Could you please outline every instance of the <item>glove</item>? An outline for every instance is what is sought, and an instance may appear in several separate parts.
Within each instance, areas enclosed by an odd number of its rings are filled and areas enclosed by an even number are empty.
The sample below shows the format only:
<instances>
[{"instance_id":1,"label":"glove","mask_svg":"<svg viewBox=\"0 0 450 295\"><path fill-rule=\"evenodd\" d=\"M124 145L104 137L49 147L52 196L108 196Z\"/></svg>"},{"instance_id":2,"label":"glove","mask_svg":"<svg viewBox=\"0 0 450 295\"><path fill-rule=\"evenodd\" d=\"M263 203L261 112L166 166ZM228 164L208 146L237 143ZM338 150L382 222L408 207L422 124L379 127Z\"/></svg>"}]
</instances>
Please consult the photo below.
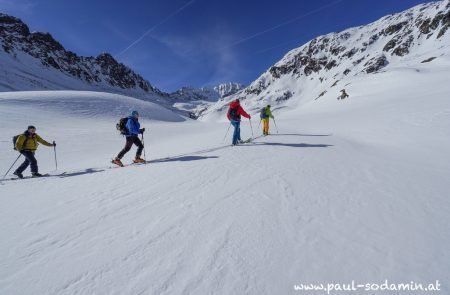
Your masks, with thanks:
<instances>
[{"instance_id":1,"label":"glove","mask_svg":"<svg viewBox=\"0 0 450 295\"><path fill-rule=\"evenodd\" d=\"M53 142L53 146L56 147L56 144L54 140Z\"/></svg>"},{"instance_id":2,"label":"glove","mask_svg":"<svg viewBox=\"0 0 450 295\"><path fill-rule=\"evenodd\" d=\"M145 128L143 128L139 130L139 133L142 134L145 132Z\"/></svg>"},{"instance_id":3,"label":"glove","mask_svg":"<svg viewBox=\"0 0 450 295\"><path fill-rule=\"evenodd\" d=\"M251 119L251 115L249 115L249 119Z\"/></svg>"}]
</instances>

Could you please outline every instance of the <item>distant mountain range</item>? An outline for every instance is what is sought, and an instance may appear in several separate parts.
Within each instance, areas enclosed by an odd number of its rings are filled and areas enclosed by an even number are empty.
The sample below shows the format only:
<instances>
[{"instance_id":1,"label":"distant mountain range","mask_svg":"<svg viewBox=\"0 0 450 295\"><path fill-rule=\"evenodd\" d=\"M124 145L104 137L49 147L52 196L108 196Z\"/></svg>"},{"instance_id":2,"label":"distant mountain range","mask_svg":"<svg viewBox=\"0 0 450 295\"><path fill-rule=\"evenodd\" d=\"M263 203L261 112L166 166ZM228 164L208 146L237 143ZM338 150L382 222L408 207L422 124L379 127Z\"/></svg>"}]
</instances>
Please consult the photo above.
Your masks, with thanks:
<instances>
[{"instance_id":1,"label":"distant mountain range","mask_svg":"<svg viewBox=\"0 0 450 295\"><path fill-rule=\"evenodd\" d=\"M203 116L216 112L224 111L232 99L241 98L250 110L257 111L262 105L271 104L277 107L302 104L323 98L330 95L337 96L340 90L350 85L352 79L368 75L372 75L398 67L410 67L424 63L439 63L442 56L450 52L450 0L446 0L418 5L403 12L386 16L373 23L318 37L298 48L292 50L247 87L238 83L226 83L215 86L199 88L184 87L172 93L164 93L124 64L117 62L109 53L103 53L96 57L83 57L67 50L48 33L30 32L28 27L20 19L0 13L0 91L31 90L90 90L116 93L156 102L174 110L180 110L192 117Z\"/></svg>"},{"instance_id":2,"label":"distant mountain range","mask_svg":"<svg viewBox=\"0 0 450 295\"><path fill-rule=\"evenodd\" d=\"M238 83L224 83L215 86L198 88L188 87L183 87L179 90L170 94L171 97L175 99L188 100L195 100L216 101L220 99L236 93L240 91L246 87L242 84Z\"/></svg>"},{"instance_id":3,"label":"distant mountain range","mask_svg":"<svg viewBox=\"0 0 450 295\"><path fill-rule=\"evenodd\" d=\"M199 88L184 87L174 93L166 93L160 90L124 64L120 63L110 53L103 53L95 57L84 57L65 49L50 33L31 32L28 26L18 18L0 13L0 91L37 90L86 90L110 92L131 96L142 99L155 101L170 108L174 102L199 100L214 101L242 90L244 86L238 83L226 83L215 86Z\"/></svg>"}]
</instances>

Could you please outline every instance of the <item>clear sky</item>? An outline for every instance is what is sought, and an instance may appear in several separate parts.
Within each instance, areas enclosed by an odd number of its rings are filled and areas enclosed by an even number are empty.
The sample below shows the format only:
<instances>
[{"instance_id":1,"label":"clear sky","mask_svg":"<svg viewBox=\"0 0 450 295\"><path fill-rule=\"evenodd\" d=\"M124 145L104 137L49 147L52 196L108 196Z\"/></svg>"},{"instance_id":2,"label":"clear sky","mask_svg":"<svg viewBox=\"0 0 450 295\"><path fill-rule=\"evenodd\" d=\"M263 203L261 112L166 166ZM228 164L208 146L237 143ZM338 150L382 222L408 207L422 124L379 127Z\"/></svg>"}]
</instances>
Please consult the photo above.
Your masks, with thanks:
<instances>
[{"instance_id":1,"label":"clear sky","mask_svg":"<svg viewBox=\"0 0 450 295\"><path fill-rule=\"evenodd\" d=\"M0 11L20 18L29 25L31 30L49 32L67 49L81 55L95 56L102 52L108 52L140 74L155 86L165 91L172 91L187 85L197 87L232 81L246 84L250 83L291 49L298 47L319 35L369 23L387 14L398 12L418 4L431 1L419 0L251 0L74 0L0 0Z\"/></svg>"}]
</instances>

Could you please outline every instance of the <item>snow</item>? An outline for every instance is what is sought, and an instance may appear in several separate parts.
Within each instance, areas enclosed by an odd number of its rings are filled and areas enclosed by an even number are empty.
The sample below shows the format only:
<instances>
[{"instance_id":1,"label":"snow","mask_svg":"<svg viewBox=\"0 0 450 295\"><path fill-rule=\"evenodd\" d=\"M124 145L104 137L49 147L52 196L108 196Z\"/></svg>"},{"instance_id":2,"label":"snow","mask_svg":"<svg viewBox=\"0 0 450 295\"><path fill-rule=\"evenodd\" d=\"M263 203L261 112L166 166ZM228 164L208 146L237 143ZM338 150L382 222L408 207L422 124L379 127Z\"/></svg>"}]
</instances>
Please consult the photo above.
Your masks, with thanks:
<instances>
[{"instance_id":1,"label":"snow","mask_svg":"<svg viewBox=\"0 0 450 295\"><path fill-rule=\"evenodd\" d=\"M272 124L271 135L244 146L230 147L230 134L222 143L228 124L222 121L207 121L166 122L153 119L153 104L132 106L145 109L143 124L149 164L113 169L108 162L122 147L124 140L113 128L120 113L128 113L118 98L99 94L91 104L92 92L53 93L49 92L3 93L0 99L1 153L0 170L5 172L17 155L12 149L9 137L18 133L29 123L35 124L45 140L56 140L60 171L53 171L53 149L41 146L36 154L42 171L57 175L64 171L68 173L59 177L2 182L0 188L3 204L0 210L0 233L4 238L0 244L0 293L5 294L215 294L292 294L294 284L317 282L382 282L386 279L395 282L442 282L443 294L450 291L445 283L449 274L450 254L446 246L450 243L448 186L450 147L450 87L446 81L450 68L445 64L433 71L402 69L354 79L348 100L339 101L332 94L302 107L274 110L279 134ZM243 139L251 136L249 121L242 121ZM125 158L125 163L131 163L134 147ZM253 118L253 130L258 136L257 121Z\"/></svg>"},{"instance_id":2,"label":"snow","mask_svg":"<svg viewBox=\"0 0 450 295\"><path fill-rule=\"evenodd\" d=\"M202 120L216 120L223 115L230 101L240 98L245 107L255 113L269 103L272 107L296 109L312 102L321 100L320 95L325 91L336 98L342 88L352 91L350 84L361 76L365 76L369 63L383 56L388 64L371 75L387 71L395 71L399 69L409 69L431 71L442 66L448 66L450 62L450 30L438 38L439 32L444 29L447 23L443 21L436 22L434 29L426 34L421 32L420 27L423 22L427 20L431 22L439 15L444 16L450 14L450 7L447 1L437 1L416 6L403 12L387 16L367 25L348 29L338 33L331 33L315 38L302 46L294 49L289 52L278 62L264 73L244 90L234 95L229 96L202 112ZM407 48L409 52L402 56L394 54L394 48L385 51L385 47L391 40L396 40L395 50L411 41ZM320 63L320 58L325 58L327 65L335 61L335 66L327 67L322 65L320 70L307 74L306 68L316 66ZM388 28L404 23L399 30L393 33L385 32ZM286 71L278 75L272 73L273 68L282 68ZM430 63L421 63L431 57L437 57ZM311 63L300 60L303 58L316 61ZM292 94L291 98L285 96L286 92Z\"/></svg>"},{"instance_id":3,"label":"snow","mask_svg":"<svg viewBox=\"0 0 450 295\"><path fill-rule=\"evenodd\" d=\"M58 168L55 172L53 149L41 145L36 153L41 172L54 175L45 179L8 180L0 182L1 205L0 210L0 294L295 294L294 285L304 283L383 283L386 279L394 283L441 283L441 294L449 294L450 236L449 164L450 152L450 64L448 36L437 43L425 41L404 58L392 58L388 67L375 74L359 74L341 78L334 88L334 72L323 72L324 83L317 78L286 76L271 81L265 73L255 84L265 79L272 84L259 95L249 95L241 102L254 118L242 122L242 139L262 134L258 124L260 107L271 102L277 125L271 124L271 136L256 138L253 143L231 147L231 129L224 140L229 124L225 118L227 103L243 92L219 102L197 121L188 120L153 103L108 93L80 91L0 92L0 172L5 172L17 156L10 139L32 123L44 139L57 142ZM114 129L118 119L135 109L142 113L141 124L146 128L145 139L147 164L117 168L108 163L124 146L124 138ZM392 15L368 27L348 30L353 34L359 29L367 32L402 19ZM289 90L293 94L289 100L274 103L273 99ZM343 100L336 99L343 86L351 96ZM136 151L135 146L123 159L129 165ZM181 101L179 108L202 107L201 103L191 105ZM420 62L428 57L438 57L428 64ZM346 42L356 42L355 35L350 35ZM343 72L347 61L335 71ZM419 14L420 6L410 11Z\"/></svg>"}]
</instances>

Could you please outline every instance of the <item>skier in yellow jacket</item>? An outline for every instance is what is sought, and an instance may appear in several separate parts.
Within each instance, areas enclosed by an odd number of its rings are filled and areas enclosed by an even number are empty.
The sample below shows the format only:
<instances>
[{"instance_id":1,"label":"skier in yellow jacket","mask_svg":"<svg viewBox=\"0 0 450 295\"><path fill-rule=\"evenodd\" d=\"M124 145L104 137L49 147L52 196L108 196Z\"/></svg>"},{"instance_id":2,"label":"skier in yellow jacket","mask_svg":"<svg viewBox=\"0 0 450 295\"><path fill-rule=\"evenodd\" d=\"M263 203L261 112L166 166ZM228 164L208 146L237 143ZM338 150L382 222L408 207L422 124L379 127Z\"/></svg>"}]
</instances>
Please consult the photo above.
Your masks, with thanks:
<instances>
[{"instance_id":1,"label":"skier in yellow jacket","mask_svg":"<svg viewBox=\"0 0 450 295\"><path fill-rule=\"evenodd\" d=\"M263 124L263 135L269 135L269 124L270 118L274 119L274 117L272 114L270 107L270 105L267 105L267 107L265 107L261 110L260 117Z\"/></svg>"},{"instance_id":2,"label":"skier in yellow jacket","mask_svg":"<svg viewBox=\"0 0 450 295\"><path fill-rule=\"evenodd\" d=\"M37 148L40 143L46 146L56 146L55 142L50 143L42 139L36 132L36 128L33 126L28 126L27 130L17 138L15 145L16 150L20 152L25 158L25 160L16 170L13 174L19 177L19 178L23 178L22 172L31 164L31 172L33 177L41 177L42 175L38 173L38 168L37 161L34 155Z\"/></svg>"}]
</instances>

